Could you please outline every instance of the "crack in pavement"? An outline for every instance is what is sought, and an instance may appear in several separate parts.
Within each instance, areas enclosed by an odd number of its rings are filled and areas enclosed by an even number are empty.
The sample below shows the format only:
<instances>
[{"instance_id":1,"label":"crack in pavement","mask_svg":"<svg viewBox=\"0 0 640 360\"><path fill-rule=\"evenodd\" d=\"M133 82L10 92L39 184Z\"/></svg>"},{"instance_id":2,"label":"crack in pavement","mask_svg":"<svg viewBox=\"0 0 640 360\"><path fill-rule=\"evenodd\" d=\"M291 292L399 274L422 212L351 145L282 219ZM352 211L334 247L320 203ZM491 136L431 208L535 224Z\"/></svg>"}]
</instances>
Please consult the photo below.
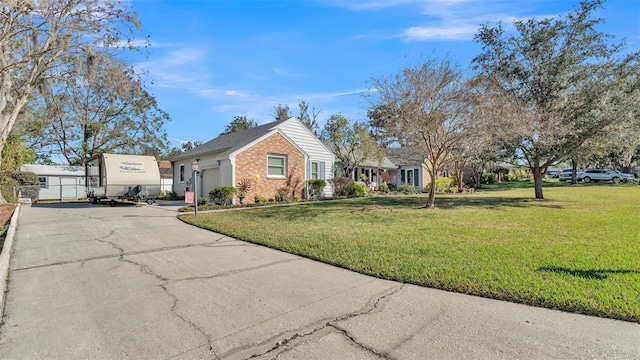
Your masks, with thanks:
<instances>
[{"instance_id":1,"label":"crack in pavement","mask_svg":"<svg viewBox=\"0 0 640 360\"><path fill-rule=\"evenodd\" d=\"M388 359L393 359L387 354L379 353L363 344L359 343L343 329L341 329L333 323L347 320L356 317L373 313L381 310L391 297L404 288L404 285L397 285L371 297L365 306L361 310L336 317L322 319L294 330L292 335L275 343L272 347L265 351L246 357L249 359L265 356L275 352L279 355L296 347L298 342L302 339L313 335L325 329L330 328L334 329L343 334L359 347L381 358ZM223 358L251 348L261 348L286 334L291 334L292 330L277 334L258 344L250 346L242 346L231 350L222 355ZM251 326L253 327L284 314L280 315ZM319 302L337 294L335 294L319 300L310 304ZM364 284L360 284L351 288L341 291L340 293L354 288ZM216 340L222 339L244 330L239 331ZM289 344L294 345L289 348ZM299 310L297 309L291 311Z\"/></svg>"},{"instance_id":2,"label":"crack in pavement","mask_svg":"<svg viewBox=\"0 0 640 360\"><path fill-rule=\"evenodd\" d=\"M166 286L169 280L157 273L156 273L147 266L129 259L124 258L125 254L124 249L112 242L104 240L110 236L111 234L100 239L95 239L98 241L108 243L113 247L119 251L119 261L129 263L138 267L140 271L144 274L152 276L162 283L158 285L172 301L172 305L170 310L172 314L194 329L204 337L208 344L208 348L213 354L216 359L218 358L213 349L211 342L211 336L209 335L202 329L192 322L188 320L176 311L178 299L175 295L168 290Z\"/></svg>"},{"instance_id":3,"label":"crack in pavement","mask_svg":"<svg viewBox=\"0 0 640 360\"><path fill-rule=\"evenodd\" d=\"M280 260L260 265L253 267L244 268L233 270L228 271L208 276L201 276L178 279L170 282L173 284L184 281L203 280L213 279L215 278L229 276L241 273L262 269L284 263L292 262L297 261L301 261L303 258L294 258L292 259L288 259Z\"/></svg>"},{"instance_id":4,"label":"crack in pavement","mask_svg":"<svg viewBox=\"0 0 640 360\"><path fill-rule=\"evenodd\" d=\"M162 283L158 285L172 301L172 305L170 310L172 314L194 329L206 339L208 348L216 359L219 359L213 348L211 338L203 329L177 312L178 299L176 295L170 292L167 287L168 283L168 279L156 273L147 266L129 259L120 258L121 261L129 263L139 267L140 271L143 273L154 277ZM169 358L176 356L177 355L173 355ZM203 346L202 344L197 347Z\"/></svg>"},{"instance_id":5,"label":"crack in pavement","mask_svg":"<svg viewBox=\"0 0 640 360\"><path fill-rule=\"evenodd\" d=\"M37 265L26 267L13 269L12 271L21 271L45 267L63 265L75 263L84 263L88 261L98 260L112 258L116 258L122 256L127 256L174 250L182 249L192 247L216 247L216 245L221 247L232 246L242 246L240 245L225 244L228 242L233 242L238 240L219 241L226 237L221 235L221 237L211 242L191 244L171 246L144 250L140 250L115 254L104 255L79 259L69 260L46 264ZM114 243L108 241L104 241L104 239L110 236L111 234L99 239L92 239L86 241L97 241L108 244L115 249L120 250ZM116 230L112 230L112 232Z\"/></svg>"}]
</instances>

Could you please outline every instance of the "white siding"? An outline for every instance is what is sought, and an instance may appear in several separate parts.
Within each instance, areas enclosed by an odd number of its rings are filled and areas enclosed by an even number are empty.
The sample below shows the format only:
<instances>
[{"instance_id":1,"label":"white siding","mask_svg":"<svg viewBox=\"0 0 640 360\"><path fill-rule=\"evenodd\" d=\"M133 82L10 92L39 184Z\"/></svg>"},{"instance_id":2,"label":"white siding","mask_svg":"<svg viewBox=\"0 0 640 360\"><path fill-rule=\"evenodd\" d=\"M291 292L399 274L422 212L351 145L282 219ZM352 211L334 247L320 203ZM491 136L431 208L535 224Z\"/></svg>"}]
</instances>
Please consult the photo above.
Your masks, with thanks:
<instances>
[{"instance_id":1,"label":"white siding","mask_svg":"<svg viewBox=\"0 0 640 360\"><path fill-rule=\"evenodd\" d=\"M329 183L333 176L334 156L304 125L295 118L292 118L277 125L278 128L309 156L309 161L316 162L324 162L325 164L324 178L327 182L327 185L324 190L324 194L327 196L332 196L332 189ZM305 179L306 180L310 179L310 174L306 174Z\"/></svg>"},{"instance_id":2,"label":"white siding","mask_svg":"<svg viewBox=\"0 0 640 360\"><path fill-rule=\"evenodd\" d=\"M173 187L174 191L179 196L184 196L187 184L189 184L189 190L193 192L193 181L191 181L192 174L191 165L194 160L195 162L195 158L196 157L173 161L172 164L174 169L173 180L174 178ZM218 161L215 155L204 155L199 157L198 165L201 172L201 176L198 180L198 197L207 196L210 189L207 190L202 178L211 175L212 171L210 169L218 167ZM180 165L184 164L184 182L180 182Z\"/></svg>"},{"instance_id":3,"label":"white siding","mask_svg":"<svg viewBox=\"0 0 640 360\"><path fill-rule=\"evenodd\" d=\"M218 185L230 186L234 186L233 179L233 170L232 165L230 160L224 160L220 161L220 184Z\"/></svg>"}]
</instances>

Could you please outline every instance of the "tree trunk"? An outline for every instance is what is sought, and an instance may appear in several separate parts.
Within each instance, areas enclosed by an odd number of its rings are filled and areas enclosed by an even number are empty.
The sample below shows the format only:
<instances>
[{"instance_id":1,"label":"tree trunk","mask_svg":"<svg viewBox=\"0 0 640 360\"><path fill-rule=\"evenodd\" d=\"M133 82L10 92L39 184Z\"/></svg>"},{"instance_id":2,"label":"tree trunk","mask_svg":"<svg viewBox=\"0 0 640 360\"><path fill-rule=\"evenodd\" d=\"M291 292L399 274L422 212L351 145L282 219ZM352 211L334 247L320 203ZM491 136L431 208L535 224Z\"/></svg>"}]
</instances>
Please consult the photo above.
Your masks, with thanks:
<instances>
[{"instance_id":1,"label":"tree trunk","mask_svg":"<svg viewBox=\"0 0 640 360\"><path fill-rule=\"evenodd\" d=\"M534 180L535 190L535 198L538 199L544 199L543 195L542 186L542 170L537 162L532 168Z\"/></svg>"},{"instance_id":2,"label":"tree trunk","mask_svg":"<svg viewBox=\"0 0 640 360\"><path fill-rule=\"evenodd\" d=\"M435 199L436 185L436 181L437 179L435 175L432 175L431 178L429 190L427 203L424 207L428 209L433 209L435 206Z\"/></svg>"},{"instance_id":3,"label":"tree trunk","mask_svg":"<svg viewBox=\"0 0 640 360\"><path fill-rule=\"evenodd\" d=\"M576 185L577 183L577 161L576 161L572 159L571 161L572 167L572 176L571 183L572 185Z\"/></svg>"}]
</instances>

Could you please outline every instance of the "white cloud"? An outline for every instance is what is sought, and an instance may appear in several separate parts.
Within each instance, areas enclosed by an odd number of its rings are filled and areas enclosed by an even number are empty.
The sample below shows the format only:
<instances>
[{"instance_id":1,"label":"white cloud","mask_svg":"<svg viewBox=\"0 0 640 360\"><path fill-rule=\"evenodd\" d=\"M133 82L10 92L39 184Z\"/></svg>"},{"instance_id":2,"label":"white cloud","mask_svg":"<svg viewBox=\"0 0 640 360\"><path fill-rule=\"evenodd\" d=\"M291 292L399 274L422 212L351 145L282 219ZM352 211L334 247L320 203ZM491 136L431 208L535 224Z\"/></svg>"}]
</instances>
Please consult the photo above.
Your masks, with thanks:
<instances>
[{"instance_id":1,"label":"white cloud","mask_svg":"<svg viewBox=\"0 0 640 360\"><path fill-rule=\"evenodd\" d=\"M473 37L473 35L477 32L478 26L471 26L465 25L461 27L456 26L446 27L418 26L409 28L404 32L403 37L408 41L441 40L467 40Z\"/></svg>"},{"instance_id":2,"label":"white cloud","mask_svg":"<svg viewBox=\"0 0 640 360\"><path fill-rule=\"evenodd\" d=\"M232 96L245 97L249 95L242 93L235 90L227 90L226 92L225 90L225 95L230 96Z\"/></svg>"}]
</instances>

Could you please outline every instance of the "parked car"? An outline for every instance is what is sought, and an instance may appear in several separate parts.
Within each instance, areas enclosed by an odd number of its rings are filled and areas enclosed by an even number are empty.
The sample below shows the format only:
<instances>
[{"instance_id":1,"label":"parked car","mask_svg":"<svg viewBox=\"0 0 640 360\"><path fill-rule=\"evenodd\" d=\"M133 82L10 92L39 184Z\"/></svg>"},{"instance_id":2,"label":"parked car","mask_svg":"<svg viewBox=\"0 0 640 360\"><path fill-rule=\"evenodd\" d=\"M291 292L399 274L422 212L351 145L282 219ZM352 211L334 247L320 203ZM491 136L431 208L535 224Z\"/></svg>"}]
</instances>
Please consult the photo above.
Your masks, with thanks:
<instances>
[{"instance_id":1,"label":"parked car","mask_svg":"<svg viewBox=\"0 0 640 360\"><path fill-rule=\"evenodd\" d=\"M550 178L558 178L561 171L560 169L549 167L546 171L546 175Z\"/></svg>"},{"instance_id":2,"label":"parked car","mask_svg":"<svg viewBox=\"0 0 640 360\"><path fill-rule=\"evenodd\" d=\"M586 184L592 181L611 181L617 184L621 182L626 183L630 182L634 179L633 175L629 174L624 174L614 170L608 169L589 169L582 172L578 177L579 180L583 180Z\"/></svg>"},{"instance_id":3,"label":"parked car","mask_svg":"<svg viewBox=\"0 0 640 360\"><path fill-rule=\"evenodd\" d=\"M565 168L564 170L563 168L558 177L559 181L570 181L572 178L572 169L570 168ZM580 170L576 170L577 178L580 174Z\"/></svg>"}]
</instances>

